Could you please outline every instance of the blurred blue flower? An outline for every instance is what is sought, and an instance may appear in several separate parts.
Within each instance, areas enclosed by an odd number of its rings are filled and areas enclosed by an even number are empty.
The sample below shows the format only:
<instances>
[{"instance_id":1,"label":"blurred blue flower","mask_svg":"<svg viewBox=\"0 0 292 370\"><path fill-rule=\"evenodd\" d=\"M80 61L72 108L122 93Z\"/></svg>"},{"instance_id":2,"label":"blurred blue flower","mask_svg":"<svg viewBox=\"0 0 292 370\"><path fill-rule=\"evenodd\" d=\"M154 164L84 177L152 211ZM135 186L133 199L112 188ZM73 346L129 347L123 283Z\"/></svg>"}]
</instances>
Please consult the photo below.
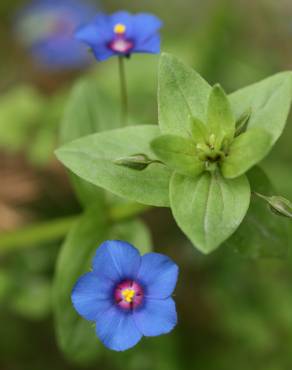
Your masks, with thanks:
<instances>
[{"instance_id":1,"label":"blurred blue flower","mask_svg":"<svg viewBox=\"0 0 292 370\"><path fill-rule=\"evenodd\" d=\"M72 292L72 301L75 308L80 315L86 319L96 323L96 333L105 346L115 351L123 351L132 347L138 343L143 336L156 336L170 332L177 323L177 315L174 301L171 297L177 281L178 273L178 267L172 260L162 254L148 253L141 257L137 249L125 241L106 241L98 248L93 261L93 271L84 275L79 279Z\"/></svg>"},{"instance_id":2,"label":"blurred blue flower","mask_svg":"<svg viewBox=\"0 0 292 370\"><path fill-rule=\"evenodd\" d=\"M133 15L125 11L120 11L109 15L100 12L92 22L83 27L79 28L76 33L76 39L84 42L91 47L97 60L102 61L116 55L128 56L133 53L147 53L156 54L160 52L160 35L158 31L162 26L162 21L154 15L146 13L141 13Z\"/></svg>"},{"instance_id":3,"label":"blurred blue flower","mask_svg":"<svg viewBox=\"0 0 292 370\"><path fill-rule=\"evenodd\" d=\"M74 37L74 33L77 28L89 21L98 9L89 2L78 0L34 0L27 6L20 10L16 16L15 23L15 35L18 40L32 55L35 60L43 67L56 70L80 68L88 64L91 60L90 56L86 47L80 44Z\"/></svg>"}]
</instances>

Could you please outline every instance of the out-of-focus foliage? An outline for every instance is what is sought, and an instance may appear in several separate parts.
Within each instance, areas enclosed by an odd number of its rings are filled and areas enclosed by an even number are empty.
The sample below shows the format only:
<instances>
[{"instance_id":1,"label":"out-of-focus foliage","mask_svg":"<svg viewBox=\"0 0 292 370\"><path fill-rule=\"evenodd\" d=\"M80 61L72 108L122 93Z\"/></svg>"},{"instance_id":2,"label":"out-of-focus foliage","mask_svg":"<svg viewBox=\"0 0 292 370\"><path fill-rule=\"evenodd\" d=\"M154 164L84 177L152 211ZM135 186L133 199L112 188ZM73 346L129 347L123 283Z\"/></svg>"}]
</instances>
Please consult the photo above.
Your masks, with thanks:
<instances>
[{"instance_id":1,"label":"out-of-focus foliage","mask_svg":"<svg viewBox=\"0 0 292 370\"><path fill-rule=\"evenodd\" d=\"M176 296L180 318L178 327L171 335L143 340L135 349L123 354L114 354L107 349L91 369L120 370L172 370L191 369L214 370L255 370L290 370L292 361L291 349L292 335L292 297L291 288L292 274L291 247L292 233L290 225L288 241L268 245L278 255L286 255L283 259L255 260L249 256L244 258L229 244L207 259L195 253L176 228L167 211L158 211L145 217L153 232L155 249L172 256L182 268ZM106 11L114 11L120 8L137 11L151 11L164 20L163 49L176 55L195 68L209 81L222 83L230 92L280 71L291 68L292 50L292 5L290 0L237 0L223 1L175 0L169 1L142 0L138 2L108 0L101 2ZM80 210L53 157L52 153L55 146L67 91L76 74L67 73L43 74L35 70L30 58L14 40L11 23L16 10L28 0L1 0L0 5L0 39L1 47L0 76L0 150L18 155L42 164L41 170L33 165L32 170L41 176L47 187L46 194L28 208L35 220L61 216ZM41 243L31 249L18 250L1 256L0 264L0 367L9 370L68 370L80 368L64 359L56 344L51 311L51 285L56 258L60 243ZM135 56L126 62L132 122L157 123L156 88L157 56ZM291 146L292 128L290 118L283 135L263 164L278 193L292 200ZM96 84L109 98L113 107L119 107L119 91L116 60L104 64L93 66ZM258 198L262 212L270 212ZM251 249L251 257L259 251ZM0 173L1 183L4 175ZM8 119L1 120L6 114Z\"/></svg>"}]
</instances>

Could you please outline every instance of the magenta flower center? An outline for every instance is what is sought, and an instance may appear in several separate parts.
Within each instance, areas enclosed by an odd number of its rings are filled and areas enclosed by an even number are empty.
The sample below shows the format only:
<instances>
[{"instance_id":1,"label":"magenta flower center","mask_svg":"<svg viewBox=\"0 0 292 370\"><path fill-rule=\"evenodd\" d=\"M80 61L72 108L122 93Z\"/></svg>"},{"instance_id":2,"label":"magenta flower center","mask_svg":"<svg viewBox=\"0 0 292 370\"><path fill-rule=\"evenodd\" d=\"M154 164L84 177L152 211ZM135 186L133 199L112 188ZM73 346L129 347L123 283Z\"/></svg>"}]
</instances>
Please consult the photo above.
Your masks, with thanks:
<instances>
[{"instance_id":1,"label":"magenta flower center","mask_svg":"<svg viewBox=\"0 0 292 370\"><path fill-rule=\"evenodd\" d=\"M130 50L134 47L134 43L130 40L126 38L126 26L123 24L116 24L113 29L115 36L113 40L108 44L109 48L115 52L125 54L129 54Z\"/></svg>"},{"instance_id":2,"label":"magenta flower center","mask_svg":"<svg viewBox=\"0 0 292 370\"><path fill-rule=\"evenodd\" d=\"M116 304L120 307L124 309L132 309L136 308L141 305L142 301L143 301L144 293L142 288L141 285L134 281L130 280L125 280L117 285L114 291L114 297Z\"/></svg>"}]
</instances>

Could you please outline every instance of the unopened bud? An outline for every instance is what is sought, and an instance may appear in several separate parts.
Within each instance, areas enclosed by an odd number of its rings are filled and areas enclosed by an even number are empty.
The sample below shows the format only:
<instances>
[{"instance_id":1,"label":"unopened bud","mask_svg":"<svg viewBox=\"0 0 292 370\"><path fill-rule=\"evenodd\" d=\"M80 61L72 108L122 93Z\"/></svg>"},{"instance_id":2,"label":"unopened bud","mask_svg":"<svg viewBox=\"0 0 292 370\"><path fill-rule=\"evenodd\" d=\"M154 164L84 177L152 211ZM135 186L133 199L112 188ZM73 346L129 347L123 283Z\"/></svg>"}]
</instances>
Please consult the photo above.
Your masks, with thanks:
<instances>
[{"instance_id":1,"label":"unopened bud","mask_svg":"<svg viewBox=\"0 0 292 370\"><path fill-rule=\"evenodd\" d=\"M271 211L277 214L278 215L290 218L292 218L292 203L288 200L280 196L273 196L269 198L268 197L268 201Z\"/></svg>"},{"instance_id":2,"label":"unopened bud","mask_svg":"<svg viewBox=\"0 0 292 370\"><path fill-rule=\"evenodd\" d=\"M143 154L137 154L130 156L126 157L122 157L114 160L114 164L121 166L127 167L136 170L143 170L153 163L162 163L159 161L150 159L147 155Z\"/></svg>"},{"instance_id":3,"label":"unopened bud","mask_svg":"<svg viewBox=\"0 0 292 370\"><path fill-rule=\"evenodd\" d=\"M236 123L236 129L235 136L238 136L245 132L247 128L251 114L252 112L250 107L247 111L246 111L241 115Z\"/></svg>"},{"instance_id":4,"label":"unopened bud","mask_svg":"<svg viewBox=\"0 0 292 370\"><path fill-rule=\"evenodd\" d=\"M280 216L291 218L292 218L292 203L287 199L283 197L279 196L265 196L259 193L255 192L254 194L265 200L268 204L271 211L276 214Z\"/></svg>"}]
</instances>

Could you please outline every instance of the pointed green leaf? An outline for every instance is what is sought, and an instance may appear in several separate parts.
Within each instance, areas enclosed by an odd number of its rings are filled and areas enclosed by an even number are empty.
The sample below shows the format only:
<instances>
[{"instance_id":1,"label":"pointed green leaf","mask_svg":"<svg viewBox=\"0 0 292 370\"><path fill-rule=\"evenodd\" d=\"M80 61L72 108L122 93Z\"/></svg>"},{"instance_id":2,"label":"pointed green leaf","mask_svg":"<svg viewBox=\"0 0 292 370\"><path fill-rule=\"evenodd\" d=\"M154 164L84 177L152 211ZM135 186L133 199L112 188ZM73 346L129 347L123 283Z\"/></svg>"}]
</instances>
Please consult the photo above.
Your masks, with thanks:
<instances>
[{"instance_id":1,"label":"pointed green leaf","mask_svg":"<svg viewBox=\"0 0 292 370\"><path fill-rule=\"evenodd\" d=\"M204 253L209 253L216 249L222 243L235 231L242 221L249 207L250 195L250 188L247 178L243 176L233 180L224 179L218 172L211 173L206 172L196 178L191 178L175 173L172 177L170 185L170 198L172 211L177 223L182 230L199 250Z\"/></svg>"},{"instance_id":2,"label":"pointed green leaf","mask_svg":"<svg viewBox=\"0 0 292 370\"><path fill-rule=\"evenodd\" d=\"M223 89L219 85L215 85L212 89L209 98L208 105L207 122L207 126L211 134L215 135L217 145L219 150L224 137L225 138L230 141L231 141L234 135L235 129L235 120L228 98L225 93Z\"/></svg>"},{"instance_id":3,"label":"pointed green leaf","mask_svg":"<svg viewBox=\"0 0 292 370\"><path fill-rule=\"evenodd\" d=\"M180 61L172 55L164 53L160 58L159 75L158 100L159 104L159 124L162 132L187 137L189 132L189 117L194 116L205 122L206 116L208 98L211 88L207 82L197 73L192 69L186 66Z\"/></svg>"},{"instance_id":4,"label":"pointed green leaf","mask_svg":"<svg viewBox=\"0 0 292 370\"><path fill-rule=\"evenodd\" d=\"M271 140L271 135L265 131L259 128L252 128L235 138L235 139L231 145L228 155L224 160L222 167L222 172L224 177L229 178L234 178L239 176L243 174L253 166L260 161L265 157L270 147Z\"/></svg>"},{"instance_id":5,"label":"pointed green leaf","mask_svg":"<svg viewBox=\"0 0 292 370\"><path fill-rule=\"evenodd\" d=\"M137 171L126 167L120 166L114 163L116 159L129 156L138 153L143 153L153 159L157 159L150 147L150 142L160 134L159 127L154 125L142 125L140 126L131 126L88 136L69 143L57 150L56 154L60 161L72 171L83 179L112 192L118 195L144 204L158 206L168 206L169 202L168 187L169 187L170 171L164 165L157 163L152 164L142 171Z\"/></svg>"},{"instance_id":6,"label":"pointed green leaf","mask_svg":"<svg viewBox=\"0 0 292 370\"><path fill-rule=\"evenodd\" d=\"M198 159L196 155L196 144L192 140L184 138L179 136L171 135L163 135L154 139L151 143L151 147L158 158L170 168L178 172L187 176L195 176L201 173L204 169L204 162Z\"/></svg>"},{"instance_id":7,"label":"pointed green leaf","mask_svg":"<svg viewBox=\"0 0 292 370\"><path fill-rule=\"evenodd\" d=\"M270 148L272 147L283 131L288 115L290 108L292 96L292 76L291 72L283 72L262 81L246 87L235 92L229 96L229 99L236 116L238 119L246 110L251 109L251 115L248 124L249 128L258 127L263 129L270 134L272 139L270 144Z\"/></svg>"},{"instance_id":8,"label":"pointed green leaf","mask_svg":"<svg viewBox=\"0 0 292 370\"><path fill-rule=\"evenodd\" d=\"M272 257L283 258L287 256L289 249L289 230L291 230L291 220L275 215L271 213L265 202L256 196L252 196L251 203L247 215L238 229L226 243L226 246L238 252L242 255L249 258L257 258ZM268 195L272 195L275 191L270 181L264 171L260 167L255 167L247 174L250 182L252 191Z\"/></svg>"},{"instance_id":9,"label":"pointed green leaf","mask_svg":"<svg viewBox=\"0 0 292 370\"><path fill-rule=\"evenodd\" d=\"M190 120L190 129L192 136L192 137L196 144L197 143L205 143L209 139L210 133L207 127L200 119L193 117L191 117Z\"/></svg>"},{"instance_id":10,"label":"pointed green leaf","mask_svg":"<svg viewBox=\"0 0 292 370\"><path fill-rule=\"evenodd\" d=\"M97 81L93 78L86 78L78 81L73 88L65 110L64 117L61 125L60 140L64 144L87 135L119 127L120 120L118 111L112 101L100 91ZM100 188L71 173L71 180L77 195L81 203L85 206L90 205L94 202L99 202L103 200L104 196L104 191Z\"/></svg>"}]
</instances>

